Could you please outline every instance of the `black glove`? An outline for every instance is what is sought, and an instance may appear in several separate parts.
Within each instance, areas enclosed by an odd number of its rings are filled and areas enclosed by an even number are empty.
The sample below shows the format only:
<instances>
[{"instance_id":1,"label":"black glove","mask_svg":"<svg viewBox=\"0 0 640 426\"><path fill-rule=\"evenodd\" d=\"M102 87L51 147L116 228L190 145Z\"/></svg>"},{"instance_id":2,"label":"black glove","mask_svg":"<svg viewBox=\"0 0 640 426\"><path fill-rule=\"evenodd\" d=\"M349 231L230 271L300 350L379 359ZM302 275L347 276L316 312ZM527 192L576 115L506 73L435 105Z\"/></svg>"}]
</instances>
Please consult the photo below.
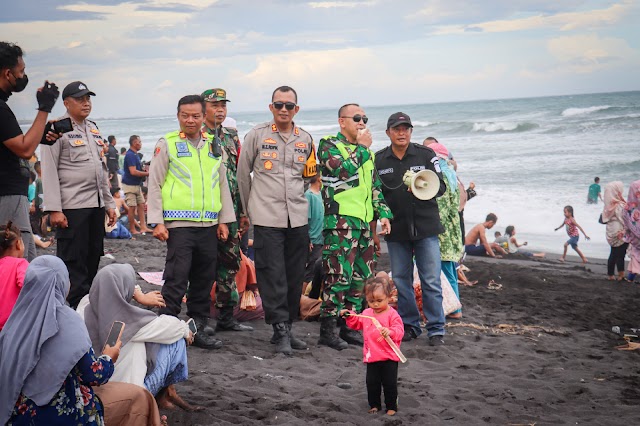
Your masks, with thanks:
<instances>
[{"instance_id":1,"label":"black glove","mask_svg":"<svg viewBox=\"0 0 640 426\"><path fill-rule=\"evenodd\" d=\"M45 112L50 113L56 101L59 96L59 92L58 88L56 84L45 81L44 87L36 92L37 100L39 105L38 110Z\"/></svg>"}]
</instances>

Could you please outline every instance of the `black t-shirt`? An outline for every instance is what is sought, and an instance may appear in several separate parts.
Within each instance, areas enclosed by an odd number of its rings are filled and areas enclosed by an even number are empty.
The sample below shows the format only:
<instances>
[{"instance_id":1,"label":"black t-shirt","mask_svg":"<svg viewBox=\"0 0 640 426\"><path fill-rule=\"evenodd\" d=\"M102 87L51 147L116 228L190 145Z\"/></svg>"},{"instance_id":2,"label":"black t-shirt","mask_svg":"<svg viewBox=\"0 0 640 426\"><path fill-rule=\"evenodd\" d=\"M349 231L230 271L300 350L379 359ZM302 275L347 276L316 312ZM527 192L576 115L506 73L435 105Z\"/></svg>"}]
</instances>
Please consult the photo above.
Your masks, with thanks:
<instances>
[{"instance_id":1,"label":"black t-shirt","mask_svg":"<svg viewBox=\"0 0 640 426\"><path fill-rule=\"evenodd\" d=\"M439 167L437 157L432 149L414 143L410 143L405 154L401 160L397 158L390 146L377 152L375 156L375 165L383 185L382 186L383 195L393 214L393 218L391 222L391 233L385 237L387 241L413 241L440 234L445 231L440 221L439 211L436 198L444 194L446 189ZM437 196L430 200L420 200L407 190L407 186L403 182L404 173L410 169L416 172L427 169L435 172L440 180L440 186Z\"/></svg>"},{"instance_id":2,"label":"black t-shirt","mask_svg":"<svg viewBox=\"0 0 640 426\"><path fill-rule=\"evenodd\" d=\"M27 197L30 174L30 170L28 161L20 158L5 146L4 142L22 134L23 133L13 112L6 103L10 95L0 89L0 196L11 195L23 195Z\"/></svg>"},{"instance_id":3,"label":"black t-shirt","mask_svg":"<svg viewBox=\"0 0 640 426\"><path fill-rule=\"evenodd\" d=\"M119 154L117 150L114 146L109 143L109 146L107 156L107 166L110 173L117 173L119 166L118 162L119 160Z\"/></svg>"}]
</instances>

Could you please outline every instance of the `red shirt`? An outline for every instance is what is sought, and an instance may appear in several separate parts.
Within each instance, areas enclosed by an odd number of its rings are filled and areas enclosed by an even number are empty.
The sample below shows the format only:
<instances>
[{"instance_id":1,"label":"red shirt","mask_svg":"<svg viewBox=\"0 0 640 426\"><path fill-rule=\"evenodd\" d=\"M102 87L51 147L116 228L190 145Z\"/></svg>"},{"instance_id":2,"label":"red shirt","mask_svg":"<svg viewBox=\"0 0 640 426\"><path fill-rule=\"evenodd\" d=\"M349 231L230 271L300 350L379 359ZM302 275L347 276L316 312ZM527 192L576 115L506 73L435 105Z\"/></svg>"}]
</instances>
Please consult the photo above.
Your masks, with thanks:
<instances>
[{"instance_id":1,"label":"red shirt","mask_svg":"<svg viewBox=\"0 0 640 426\"><path fill-rule=\"evenodd\" d=\"M3 328L16 302L23 284L26 271L29 264L27 260L23 258L18 258L7 256L0 259L0 330Z\"/></svg>"},{"instance_id":2,"label":"red shirt","mask_svg":"<svg viewBox=\"0 0 640 426\"><path fill-rule=\"evenodd\" d=\"M381 335L371 319L352 316L346 318L347 326L355 330L363 330L364 345L363 346L363 362L368 363L390 360L396 361L400 361L398 357L386 341ZM404 326L401 318L395 309L389 306L387 310L377 315L372 308L363 310L362 315L374 317L380 322L381 326L390 329L390 337L399 348L404 334Z\"/></svg>"}]
</instances>

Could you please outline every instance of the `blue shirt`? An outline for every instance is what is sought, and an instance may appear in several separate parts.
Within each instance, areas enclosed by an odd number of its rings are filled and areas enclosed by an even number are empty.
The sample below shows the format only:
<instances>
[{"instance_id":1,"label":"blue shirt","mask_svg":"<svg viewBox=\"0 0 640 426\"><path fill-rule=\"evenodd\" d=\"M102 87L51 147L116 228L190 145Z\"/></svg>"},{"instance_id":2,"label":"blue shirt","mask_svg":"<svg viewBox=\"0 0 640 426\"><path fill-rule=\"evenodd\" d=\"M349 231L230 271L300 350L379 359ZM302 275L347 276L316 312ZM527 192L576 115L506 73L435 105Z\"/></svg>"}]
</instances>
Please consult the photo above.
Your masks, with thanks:
<instances>
[{"instance_id":1,"label":"blue shirt","mask_svg":"<svg viewBox=\"0 0 640 426\"><path fill-rule=\"evenodd\" d=\"M310 189L305 192L305 197L307 198L309 207L308 213L309 235L311 244L324 244L323 231L324 207L321 195L322 194L316 193Z\"/></svg>"},{"instance_id":2,"label":"blue shirt","mask_svg":"<svg viewBox=\"0 0 640 426\"><path fill-rule=\"evenodd\" d=\"M130 148L125 155L123 166L124 170L124 174L122 179L122 183L128 185L140 185L142 181L142 177L138 177L130 175L129 167L134 165L137 171L143 171L142 165L138 154L133 151Z\"/></svg>"}]
</instances>

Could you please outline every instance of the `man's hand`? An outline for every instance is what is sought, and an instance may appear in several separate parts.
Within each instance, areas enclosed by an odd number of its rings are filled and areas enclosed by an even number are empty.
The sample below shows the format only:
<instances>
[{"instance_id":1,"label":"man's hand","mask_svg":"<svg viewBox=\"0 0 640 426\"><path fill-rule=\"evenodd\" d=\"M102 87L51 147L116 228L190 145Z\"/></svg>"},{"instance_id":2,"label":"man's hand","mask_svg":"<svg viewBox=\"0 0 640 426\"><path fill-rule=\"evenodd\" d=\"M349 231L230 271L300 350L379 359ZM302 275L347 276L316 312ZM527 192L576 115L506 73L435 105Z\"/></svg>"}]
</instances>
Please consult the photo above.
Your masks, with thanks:
<instances>
[{"instance_id":1,"label":"man's hand","mask_svg":"<svg viewBox=\"0 0 640 426\"><path fill-rule=\"evenodd\" d=\"M374 232L373 235L374 250L376 255L379 257L381 253L381 246L380 239L377 233Z\"/></svg>"},{"instance_id":2,"label":"man's hand","mask_svg":"<svg viewBox=\"0 0 640 426\"><path fill-rule=\"evenodd\" d=\"M153 237L163 242L168 240L169 236L168 230L164 224L157 224L153 232Z\"/></svg>"},{"instance_id":3,"label":"man's hand","mask_svg":"<svg viewBox=\"0 0 640 426\"><path fill-rule=\"evenodd\" d=\"M109 227L115 225L117 219L115 209L111 208L107 210L107 215L109 219L108 224Z\"/></svg>"},{"instance_id":4,"label":"man's hand","mask_svg":"<svg viewBox=\"0 0 640 426\"><path fill-rule=\"evenodd\" d=\"M389 219L385 218L381 219L380 220L382 231L385 235L389 235L391 232L391 225Z\"/></svg>"},{"instance_id":5,"label":"man's hand","mask_svg":"<svg viewBox=\"0 0 640 426\"><path fill-rule=\"evenodd\" d=\"M345 309L339 311L339 316L342 318L348 317L351 314L349 310Z\"/></svg>"},{"instance_id":6,"label":"man's hand","mask_svg":"<svg viewBox=\"0 0 640 426\"><path fill-rule=\"evenodd\" d=\"M367 148L371 147L372 141L372 136L369 130L367 129L362 129L364 130L359 130L356 139L356 143L364 146Z\"/></svg>"},{"instance_id":7,"label":"man's hand","mask_svg":"<svg viewBox=\"0 0 640 426\"><path fill-rule=\"evenodd\" d=\"M68 228L68 222L66 216L61 212L51 212L50 215L50 222L52 226L53 227L64 228Z\"/></svg>"},{"instance_id":8,"label":"man's hand","mask_svg":"<svg viewBox=\"0 0 640 426\"><path fill-rule=\"evenodd\" d=\"M245 216L239 218L239 231L241 236L243 235L249 230L250 224L249 218Z\"/></svg>"},{"instance_id":9,"label":"man's hand","mask_svg":"<svg viewBox=\"0 0 640 426\"><path fill-rule=\"evenodd\" d=\"M51 113L52 109L55 104L57 99L59 96L59 92L58 88L56 84L45 81L44 86L38 89L36 95L38 103L38 110L48 113Z\"/></svg>"},{"instance_id":10,"label":"man's hand","mask_svg":"<svg viewBox=\"0 0 640 426\"><path fill-rule=\"evenodd\" d=\"M228 226L227 225L223 223L219 223L218 226L217 232L217 236L219 240L224 242L227 241L229 234Z\"/></svg>"}]
</instances>

